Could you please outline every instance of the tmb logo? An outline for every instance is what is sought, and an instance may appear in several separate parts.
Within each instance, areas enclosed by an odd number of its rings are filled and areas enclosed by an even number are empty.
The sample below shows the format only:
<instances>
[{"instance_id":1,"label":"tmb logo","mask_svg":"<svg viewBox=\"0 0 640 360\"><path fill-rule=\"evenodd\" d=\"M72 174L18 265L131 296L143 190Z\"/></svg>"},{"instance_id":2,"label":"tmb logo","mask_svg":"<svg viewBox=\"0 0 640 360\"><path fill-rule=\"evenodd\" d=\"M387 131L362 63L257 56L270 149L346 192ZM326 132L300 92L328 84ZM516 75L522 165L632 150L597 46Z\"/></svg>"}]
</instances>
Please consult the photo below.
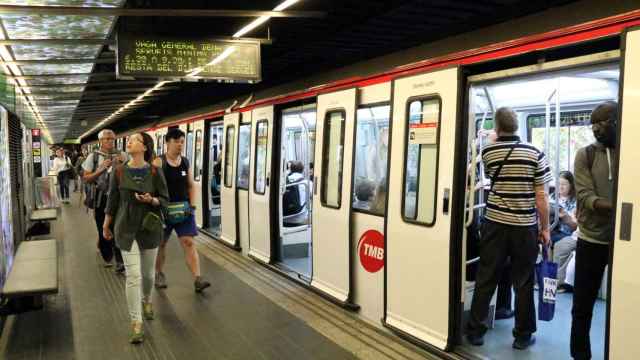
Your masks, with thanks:
<instances>
[{"instance_id":1,"label":"tmb logo","mask_svg":"<svg viewBox=\"0 0 640 360\"><path fill-rule=\"evenodd\" d=\"M358 250L360 261L365 270L372 273L379 271L384 265L384 235L375 230L368 230L360 238L358 246Z\"/></svg>"}]
</instances>

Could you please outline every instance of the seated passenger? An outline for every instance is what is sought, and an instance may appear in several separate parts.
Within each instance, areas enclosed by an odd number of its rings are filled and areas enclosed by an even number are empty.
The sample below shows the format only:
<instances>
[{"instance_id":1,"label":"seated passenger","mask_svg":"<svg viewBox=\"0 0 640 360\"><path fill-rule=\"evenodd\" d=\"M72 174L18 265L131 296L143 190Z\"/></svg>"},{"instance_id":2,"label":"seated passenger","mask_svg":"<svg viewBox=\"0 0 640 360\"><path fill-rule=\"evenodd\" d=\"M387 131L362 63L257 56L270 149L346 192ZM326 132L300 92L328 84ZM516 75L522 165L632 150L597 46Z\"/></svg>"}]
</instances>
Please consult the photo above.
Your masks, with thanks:
<instances>
[{"instance_id":1,"label":"seated passenger","mask_svg":"<svg viewBox=\"0 0 640 360\"><path fill-rule=\"evenodd\" d=\"M298 182L304 179L304 175L303 174L304 170L304 166L302 162L297 160L295 160L290 162L290 171L286 179L287 184Z\"/></svg>"},{"instance_id":2,"label":"seated passenger","mask_svg":"<svg viewBox=\"0 0 640 360\"><path fill-rule=\"evenodd\" d=\"M551 232L551 239L554 245L553 259L558 265L558 292L572 291L572 287L564 282L568 263L571 257L572 252L576 249L577 241L577 237L572 236L577 228L576 215L576 194L574 178L571 172L567 171L560 172L558 195L556 198L559 203L559 222L555 229Z\"/></svg>"},{"instance_id":3,"label":"seated passenger","mask_svg":"<svg viewBox=\"0 0 640 360\"><path fill-rule=\"evenodd\" d=\"M374 195L375 187L374 183L367 179L360 179L356 185L355 190L355 201L352 207L364 210L369 210L371 205L371 201Z\"/></svg>"}]
</instances>

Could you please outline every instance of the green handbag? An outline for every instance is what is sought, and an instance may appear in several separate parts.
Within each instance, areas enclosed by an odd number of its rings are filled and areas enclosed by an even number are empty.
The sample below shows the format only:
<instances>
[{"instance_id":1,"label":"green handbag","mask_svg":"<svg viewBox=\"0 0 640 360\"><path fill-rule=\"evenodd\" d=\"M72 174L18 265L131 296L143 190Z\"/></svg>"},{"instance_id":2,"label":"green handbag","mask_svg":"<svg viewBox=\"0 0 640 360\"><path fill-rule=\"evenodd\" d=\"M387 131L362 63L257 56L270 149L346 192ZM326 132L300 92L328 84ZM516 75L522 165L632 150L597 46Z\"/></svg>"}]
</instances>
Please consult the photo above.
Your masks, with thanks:
<instances>
[{"instance_id":1,"label":"green handbag","mask_svg":"<svg viewBox=\"0 0 640 360\"><path fill-rule=\"evenodd\" d=\"M165 217L168 224L173 225L180 224L187 220L191 213L191 208L189 202L183 201L185 202L174 202L168 204L165 210Z\"/></svg>"},{"instance_id":2,"label":"green handbag","mask_svg":"<svg viewBox=\"0 0 640 360\"><path fill-rule=\"evenodd\" d=\"M152 233L159 232L163 231L163 224L162 220L158 215L151 211L149 211L145 216L142 223L142 228L147 231Z\"/></svg>"}]
</instances>

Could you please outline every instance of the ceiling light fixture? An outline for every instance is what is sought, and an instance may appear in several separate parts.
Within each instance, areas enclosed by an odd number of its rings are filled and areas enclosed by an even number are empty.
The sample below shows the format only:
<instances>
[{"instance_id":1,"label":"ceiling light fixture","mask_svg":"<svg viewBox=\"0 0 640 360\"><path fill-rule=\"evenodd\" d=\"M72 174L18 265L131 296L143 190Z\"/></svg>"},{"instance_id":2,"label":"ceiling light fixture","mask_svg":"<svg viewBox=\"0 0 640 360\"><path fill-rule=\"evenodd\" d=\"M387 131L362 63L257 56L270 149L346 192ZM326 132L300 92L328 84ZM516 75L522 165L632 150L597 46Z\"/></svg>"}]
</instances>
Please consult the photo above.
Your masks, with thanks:
<instances>
[{"instance_id":1,"label":"ceiling light fixture","mask_svg":"<svg viewBox=\"0 0 640 360\"><path fill-rule=\"evenodd\" d=\"M243 36L253 30L267 21L272 17L269 16L261 16L256 19L242 28L233 35L234 38L238 38ZM286 0L280 4L273 9L273 11L283 11L301 0Z\"/></svg>"}]
</instances>

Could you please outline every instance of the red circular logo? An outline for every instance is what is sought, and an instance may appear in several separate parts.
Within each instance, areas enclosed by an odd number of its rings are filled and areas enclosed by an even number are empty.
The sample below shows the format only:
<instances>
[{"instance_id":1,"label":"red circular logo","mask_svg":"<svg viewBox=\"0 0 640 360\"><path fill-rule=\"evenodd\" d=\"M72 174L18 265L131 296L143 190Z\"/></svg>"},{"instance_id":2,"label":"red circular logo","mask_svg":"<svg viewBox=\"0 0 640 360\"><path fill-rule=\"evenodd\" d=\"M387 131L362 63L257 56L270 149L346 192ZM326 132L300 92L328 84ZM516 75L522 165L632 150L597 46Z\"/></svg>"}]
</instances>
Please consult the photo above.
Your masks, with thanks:
<instances>
[{"instance_id":1,"label":"red circular logo","mask_svg":"<svg viewBox=\"0 0 640 360\"><path fill-rule=\"evenodd\" d=\"M375 230L368 230L360 238L358 246L358 250L360 261L365 270L372 273L379 271L384 265L384 238L383 234Z\"/></svg>"}]
</instances>

